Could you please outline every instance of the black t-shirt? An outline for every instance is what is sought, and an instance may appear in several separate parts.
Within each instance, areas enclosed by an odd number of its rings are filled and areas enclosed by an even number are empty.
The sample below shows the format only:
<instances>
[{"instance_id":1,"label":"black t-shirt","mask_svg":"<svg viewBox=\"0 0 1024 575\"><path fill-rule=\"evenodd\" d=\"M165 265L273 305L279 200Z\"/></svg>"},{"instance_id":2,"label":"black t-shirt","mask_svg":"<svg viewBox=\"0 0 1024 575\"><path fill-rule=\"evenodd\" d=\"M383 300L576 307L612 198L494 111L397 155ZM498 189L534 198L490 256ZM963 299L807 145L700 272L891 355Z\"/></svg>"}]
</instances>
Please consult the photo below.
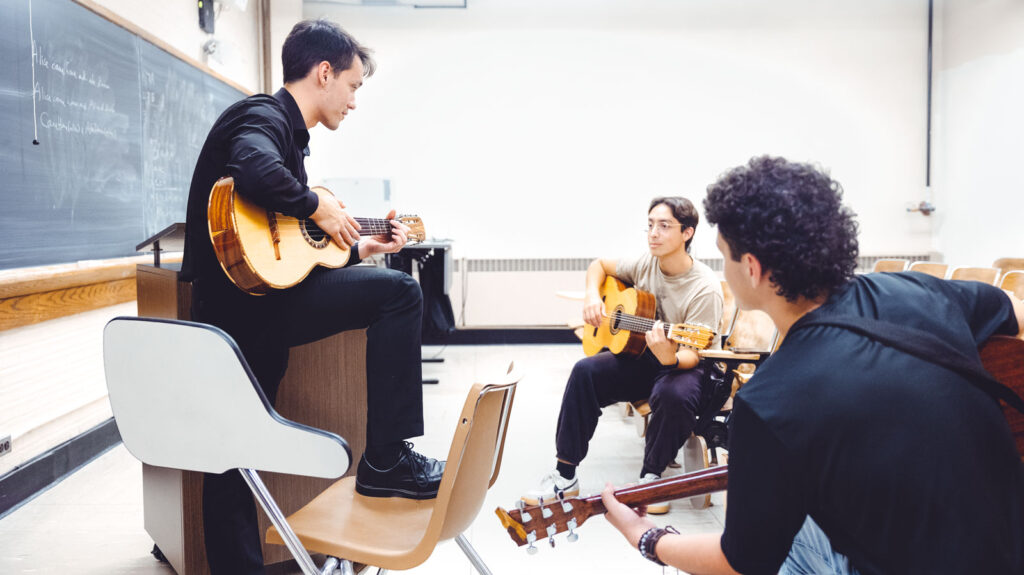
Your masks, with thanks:
<instances>
[{"instance_id":1,"label":"black t-shirt","mask_svg":"<svg viewBox=\"0 0 1024 575\"><path fill-rule=\"evenodd\" d=\"M1006 420L994 399L957 374L841 328L815 325L792 333L736 396L730 424L728 510L721 546L732 567L742 573L777 573L807 515L811 516L830 539L835 550L849 557L852 565L862 573L1024 573L1024 471ZM839 314L870 317L928 331L975 358L978 346L993 334L1017 334L1018 327L1010 301L1000 289L977 282L948 281L914 273L860 275L805 318Z\"/></svg>"}]
</instances>

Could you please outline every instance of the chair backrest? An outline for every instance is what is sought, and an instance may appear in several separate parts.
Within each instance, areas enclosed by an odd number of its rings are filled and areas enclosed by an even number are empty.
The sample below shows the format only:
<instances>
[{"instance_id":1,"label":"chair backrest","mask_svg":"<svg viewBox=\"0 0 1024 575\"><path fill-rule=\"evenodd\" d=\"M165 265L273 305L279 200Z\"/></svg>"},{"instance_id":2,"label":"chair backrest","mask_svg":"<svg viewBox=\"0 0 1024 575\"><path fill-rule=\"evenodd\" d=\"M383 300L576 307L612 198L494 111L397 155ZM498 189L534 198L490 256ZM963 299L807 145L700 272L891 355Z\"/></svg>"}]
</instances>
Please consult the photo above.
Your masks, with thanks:
<instances>
[{"instance_id":1,"label":"chair backrest","mask_svg":"<svg viewBox=\"0 0 1024 575\"><path fill-rule=\"evenodd\" d=\"M1013 293L1019 299L1024 300L1024 270L1013 270L1005 273L1005 274L1001 280L999 287Z\"/></svg>"},{"instance_id":2,"label":"chair backrest","mask_svg":"<svg viewBox=\"0 0 1024 575\"><path fill-rule=\"evenodd\" d=\"M914 271L923 273L940 278L945 278L948 267L948 265L943 263L921 261L911 262L908 268L908 271Z\"/></svg>"},{"instance_id":3,"label":"chair backrest","mask_svg":"<svg viewBox=\"0 0 1024 575\"><path fill-rule=\"evenodd\" d=\"M1017 270L1024 270L1024 258L1014 258L1006 257L995 260L991 267L993 267L1001 270L1001 273Z\"/></svg>"},{"instance_id":4,"label":"chair backrest","mask_svg":"<svg viewBox=\"0 0 1024 575\"><path fill-rule=\"evenodd\" d=\"M352 455L346 442L337 435L285 420L272 409L234 341L224 332L209 325L173 320L121 317L111 320L104 329L104 362L110 405L125 446L139 461L156 466L213 473L220 473L238 467L320 477L338 477L348 471Z\"/></svg>"},{"instance_id":5,"label":"chair backrest","mask_svg":"<svg viewBox=\"0 0 1024 575\"><path fill-rule=\"evenodd\" d=\"M452 538L465 531L477 516L483 504L487 490L496 478L500 465L508 422L519 377L509 373L505 383L496 385L474 384L467 397L453 439L431 518L422 541L418 544L416 553L432 549L437 541Z\"/></svg>"},{"instance_id":6,"label":"chair backrest","mask_svg":"<svg viewBox=\"0 0 1024 575\"><path fill-rule=\"evenodd\" d=\"M900 272L905 271L909 263L907 260L893 259L881 259L876 261L871 272Z\"/></svg>"},{"instance_id":7,"label":"chair backrest","mask_svg":"<svg viewBox=\"0 0 1024 575\"><path fill-rule=\"evenodd\" d=\"M723 312L720 324L716 330L719 335L726 334L733 322L737 309L734 296L726 280L721 280L721 286L723 293Z\"/></svg>"},{"instance_id":8,"label":"chair backrest","mask_svg":"<svg viewBox=\"0 0 1024 575\"><path fill-rule=\"evenodd\" d=\"M954 267L949 274L949 279L954 280L969 280L978 281L992 285L996 285L1000 272L998 268L972 267Z\"/></svg>"},{"instance_id":9,"label":"chair backrest","mask_svg":"<svg viewBox=\"0 0 1024 575\"><path fill-rule=\"evenodd\" d=\"M738 310L735 315L723 348L734 350L748 350L765 351L774 350L778 337L778 332L773 322L768 314L759 310Z\"/></svg>"}]
</instances>

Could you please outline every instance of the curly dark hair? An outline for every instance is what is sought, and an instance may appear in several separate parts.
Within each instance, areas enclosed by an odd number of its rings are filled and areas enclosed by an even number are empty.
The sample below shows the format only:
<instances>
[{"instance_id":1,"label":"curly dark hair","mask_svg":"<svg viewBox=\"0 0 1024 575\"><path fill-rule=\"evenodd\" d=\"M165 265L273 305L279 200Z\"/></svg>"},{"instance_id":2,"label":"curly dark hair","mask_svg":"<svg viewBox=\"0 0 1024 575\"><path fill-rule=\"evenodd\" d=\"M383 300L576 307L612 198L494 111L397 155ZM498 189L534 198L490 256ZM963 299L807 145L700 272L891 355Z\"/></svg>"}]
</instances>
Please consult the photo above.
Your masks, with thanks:
<instances>
[{"instance_id":1,"label":"curly dark hair","mask_svg":"<svg viewBox=\"0 0 1024 575\"><path fill-rule=\"evenodd\" d=\"M745 253L753 254L769 273L769 280L777 289L777 294L792 302L801 297L812 299L828 295L848 282L853 276L858 255L857 226L854 213L842 204L842 187L825 172L809 164L793 163L781 158L764 156L751 159L748 165L734 168L709 187L704 203L705 215L710 223L717 226L735 261Z\"/></svg>"}]
</instances>

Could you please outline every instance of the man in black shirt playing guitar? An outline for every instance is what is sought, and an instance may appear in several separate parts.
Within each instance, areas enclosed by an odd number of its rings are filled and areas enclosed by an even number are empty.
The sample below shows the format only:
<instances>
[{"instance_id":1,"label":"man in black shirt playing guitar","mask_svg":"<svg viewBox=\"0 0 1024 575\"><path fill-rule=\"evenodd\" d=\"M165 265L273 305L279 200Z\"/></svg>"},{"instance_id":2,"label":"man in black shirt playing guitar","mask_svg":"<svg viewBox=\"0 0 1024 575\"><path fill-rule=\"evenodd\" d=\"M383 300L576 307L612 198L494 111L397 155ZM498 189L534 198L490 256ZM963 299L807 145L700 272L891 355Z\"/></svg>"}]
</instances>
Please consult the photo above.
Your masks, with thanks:
<instances>
[{"instance_id":1,"label":"man in black shirt playing guitar","mask_svg":"<svg viewBox=\"0 0 1024 575\"><path fill-rule=\"evenodd\" d=\"M419 286L410 276L393 270L353 265L373 254L398 252L406 242L407 226L393 220L391 234L358 239L359 224L345 212L340 201L323 201L309 189L303 159L309 154L309 129L320 123L333 131L355 106L355 92L375 68L368 51L334 23L322 20L299 22L281 48L285 86L274 95L255 95L229 107L214 124L200 154L190 189L183 278L194 282L193 318L225 329L237 342L269 401L273 402L288 361L289 348L323 338L345 330L367 328L367 448L357 467L357 492L367 497L435 498L445 464L418 454L405 439L423 434L420 346L422 297ZM231 283L216 257L207 227L207 206L215 181L231 175L237 192L265 209L298 218L310 218L340 245L351 246L351 257L345 269L316 268L297 286L260 296L249 295ZM239 473L205 476L203 503L206 549L212 573L263 573L263 563L254 502Z\"/></svg>"}]
</instances>

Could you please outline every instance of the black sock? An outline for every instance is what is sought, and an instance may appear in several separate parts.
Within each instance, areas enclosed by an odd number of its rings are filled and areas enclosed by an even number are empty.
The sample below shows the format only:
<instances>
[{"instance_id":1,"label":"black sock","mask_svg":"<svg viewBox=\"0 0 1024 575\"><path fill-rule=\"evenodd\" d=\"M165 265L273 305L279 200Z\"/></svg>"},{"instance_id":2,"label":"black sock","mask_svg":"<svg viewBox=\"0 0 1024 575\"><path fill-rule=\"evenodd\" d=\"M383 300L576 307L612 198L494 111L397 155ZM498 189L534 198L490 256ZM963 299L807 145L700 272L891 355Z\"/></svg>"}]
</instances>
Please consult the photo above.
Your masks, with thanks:
<instances>
[{"instance_id":1,"label":"black sock","mask_svg":"<svg viewBox=\"0 0 1024 575\"><path fill-rule=\"evenodd\" d=\"M565 479L570 479L568 480L575 479L576 465L571 464L558 460L556 466L558 473Z\"/></svg>"},{"instance_id":2,"label":"black sock","mask_svg":"<svg viewBox=\"0 0 1024 575\"><path fill-rule=\"evenodd\" d=\"M399 441L375 446L367 446L364 453L367 462L377 469L388 469L394 466L398 461L401 455L402 451L403 442Z\"/></svg>"}]
</instances>

